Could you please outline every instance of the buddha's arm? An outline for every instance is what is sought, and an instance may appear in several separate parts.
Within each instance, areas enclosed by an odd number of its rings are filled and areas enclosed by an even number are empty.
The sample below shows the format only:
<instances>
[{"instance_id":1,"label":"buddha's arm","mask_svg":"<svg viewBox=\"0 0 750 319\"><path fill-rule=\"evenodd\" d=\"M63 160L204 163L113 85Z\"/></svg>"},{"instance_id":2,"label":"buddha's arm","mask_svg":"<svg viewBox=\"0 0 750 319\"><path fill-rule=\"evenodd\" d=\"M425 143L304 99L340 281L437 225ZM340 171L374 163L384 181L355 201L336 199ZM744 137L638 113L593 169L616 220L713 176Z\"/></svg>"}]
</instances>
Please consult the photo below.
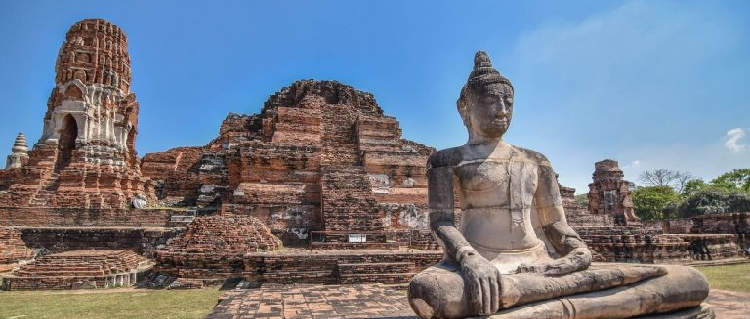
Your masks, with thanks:
<instances>
[{"instance_id":1,"label":"buddha's arm","mask_svg":"<svg viewBox=\"0 0 750 319\"><path fill-rule=\"evenodd\" d=\"M497 269L474 249L455 226L454 219L454 195L453 188L454 176L452 167L429 167L428 172L428 197L430 212L430 226L438 240L442 245L448 258L460 265L462 275L471 296L470 300L473 313L484 315L489 315L499 310L500 304L500 275Z\"/></svg>"},{"instance_id":2,"label":"buddha's arm","mask_svg":"<svg viewBox=\"0 0 750 319\"><path fill-rule=\"evenodd\" d=\"M436 167L428 169L428 197L430 213L430 225L432 230L437 238L443 245L443 247L449 257L455 262L460 263L462 255L474 250L468 242L455 226L454 219L454 208L453 171L452 167Z\"/></svg>"},{"instance_id":3,"label":"buddha's arm","mask_svg":"<svg viewBox=\"0 0 750 319\"><path fill-rule=\"evenodd\" d=\"M591 264L591 252L577 233L568 225L566 220L559 188L553 169L547 165L541 165L538 174L539 179L535 198L536 206L545 234L557 251L562 257L544 265L529 265L519 271L533 271L551 275L561 275L585 269Z\"/></svg>"}]
</instances>

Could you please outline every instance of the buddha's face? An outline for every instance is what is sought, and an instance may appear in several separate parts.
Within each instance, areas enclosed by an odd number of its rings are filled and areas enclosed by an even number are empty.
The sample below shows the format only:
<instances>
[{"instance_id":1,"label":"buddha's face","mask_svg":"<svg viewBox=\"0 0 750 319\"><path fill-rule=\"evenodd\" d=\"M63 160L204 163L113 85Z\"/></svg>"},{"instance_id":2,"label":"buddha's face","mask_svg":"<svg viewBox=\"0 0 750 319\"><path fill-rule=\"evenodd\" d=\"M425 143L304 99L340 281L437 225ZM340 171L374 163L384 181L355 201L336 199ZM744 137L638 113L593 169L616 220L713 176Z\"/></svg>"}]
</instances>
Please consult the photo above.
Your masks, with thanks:
<instances>
[{"instance_id":1,"label":"buddha's face","mask_svg":"<svg viewBox=\"0 0 750 319\"><path fill-rule=\"evenodd\" d=\"M471 105L468 107L469 123L469 129L478 135L488 138L494 139L502 137L509 127L512 118L513 104L513 90L510 86L503 83L497 83L484 86L478 89L474 96L470 100Z\"/></svg>"}]
</instances>

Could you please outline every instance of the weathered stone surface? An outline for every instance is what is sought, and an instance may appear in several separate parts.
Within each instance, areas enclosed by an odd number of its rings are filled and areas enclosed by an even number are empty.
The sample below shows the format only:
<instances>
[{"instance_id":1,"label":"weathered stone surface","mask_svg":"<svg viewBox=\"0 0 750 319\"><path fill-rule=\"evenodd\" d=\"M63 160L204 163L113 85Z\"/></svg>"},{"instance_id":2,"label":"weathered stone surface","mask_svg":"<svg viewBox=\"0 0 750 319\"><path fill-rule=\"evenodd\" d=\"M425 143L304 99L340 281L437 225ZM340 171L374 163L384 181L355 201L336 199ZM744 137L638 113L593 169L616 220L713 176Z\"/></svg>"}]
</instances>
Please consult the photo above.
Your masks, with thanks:
<instances>
[{"instance_id":1,"label":"weathered stone surface","mask_svg":"<svg viewBox=\"0 0 750 319\"><path fill-rule=\"evenodd\" d=\"M138 195L154 198L152 184L140 174L140 162L136 155L135 142L137 134L139 106L134 93L130 90L131 80L130 58L127 49L127 39L121 29L105 20L97 19L87 19L74 24L67 33L56 63L56 84L49 99L42 135L26 159L14 147L13 162L9 168L18 172L0 174L6 180L0 183L0 206L9 207L30 207L125 208L130 205L130 200Z\"/></svg>"},{"instance_id":2,"label":"weathered stone surface","mask_svg":"<svg viewBox=\"0 0 750 319\"><path fill-rule=\"evenodd\" d=\"M2 277L2 286L4 290L66 289L83 289L98 288L119 285L133 285L141 278L143 273L150 269L152 264L145 258L131 251L119 250L75 250L39 257L34 261L23 266L11 276Z\"/></svg>"},{"instance_id":3,"label":"weathered stone surface","mask_svg":"<svg viewBox=\"0 0 750 319\"><path fill-rule=\"evenodd\" d=\"M704 276L694 269L682 266L591 265L592 254L580 236L567 224L559 184L548 160L541 154L505 143L502 138L511 123L514 91L510 81L496 72L485 52L477 52L473 69L457 103L459 112L469 131L469 141L465 145L436 152L430 158L428 164L428 184L431 227L445 252L444 260L414 277L409 286L409 301L416 314L423 318L461 318L477 315L490 315L496 318L627 318L699 306L708 295L708 285ZM455 226L455 201L454 194L458 194L461 217L460 227ZM596 167L616 175L616 165L600 165Z\"/></svg>"}]
</instances>

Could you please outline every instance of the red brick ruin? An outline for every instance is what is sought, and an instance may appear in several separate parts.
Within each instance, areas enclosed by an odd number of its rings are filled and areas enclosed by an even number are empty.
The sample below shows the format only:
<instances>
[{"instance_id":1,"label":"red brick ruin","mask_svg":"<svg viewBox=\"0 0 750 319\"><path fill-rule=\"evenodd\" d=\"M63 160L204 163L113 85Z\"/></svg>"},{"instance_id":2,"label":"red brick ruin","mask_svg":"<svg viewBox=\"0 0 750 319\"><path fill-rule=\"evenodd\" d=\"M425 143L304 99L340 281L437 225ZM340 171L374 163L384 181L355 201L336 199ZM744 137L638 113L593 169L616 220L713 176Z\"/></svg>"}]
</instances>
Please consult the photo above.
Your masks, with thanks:
<instances>
[{"instance_id":1,"label":"red brick ruin","mask_svg":"<svg viewBox=\"0 0 750 319\"><path fill-rule=\"evenodd\" d=\"M400 230L427 229L426 186L426 161L433 148L403 139L396 118L385 116L372 95L334 81L301 80L269 97L259 114L247 115L230 114L223 122L219 136L207 145L200 147L180 147L161 153L147 154L143 160L143 173L156 182L158 198L166 203L202 207L219 212L253 216L265 222L286 245L309 245L311 237L320 248L350 248L344 235L360 232L368 242L357 247L386 248L395 237L411 237L415 242L424 241L425 233L401 234ZM316 241L324 237L326 242Z\"/></svg>"},{"instance_id":2,"label":"red brick ruin","mask_svg":"<svg viewBox=\"0 0 750 319\"><path fill-rule=\"evenodd\" d=\"M139 106L134 93L130 90L131 78L130 56L127 51L127 38L120 28L104 20L92 19L75 23L67 33L57 58L55 84L49 99L41 137L22 162L0 172L0 206L16 207L124 208L130 206L130 201L139 195L153 198L152 188L140 172L140 163L135 150L135 141L137 134ZM24 153L24 147L19 147L18 140L14 148L14 154Z\"/></svg>"},{"instance_id":3,"label":"red brick ruin","mask_svg":"<svg viewBox=\"0 0 750 319\"><path fill-rule=\"evenodd\" d=\"M630 223L636 223L641 220L636 216L630 191L631 183L623 179L624 175L623 171L619 168L617 161L608 159L595 163L595 171L593 174L593 183L589 184L589 211L595 215L606 215L612 217L616 224L621 225L626 225Z\"/></svg>"},{"instance_id":4,"label":"red brick ruin","mask_svg":"<svg viewBox=\"0 0 750 319\"><path fill-rule=\"evenodd\" d=\"M239 278L249 283L359 283L364 282L405 283L415 274L442 259L442 253L428 228L426 160L436 149L402 138L398 120L385 114L372 95L335 81L299 80L270 96L257 115L229 114L220 126L218 136L207 145L180 147L138 158L135 150L139 105L130 89L131 73L127 39L120 28L102 19L87 19L74 24L67 33L56 64L56 81L47 107L42 135L30 152L24 134L18 135L4 170L0 170L0 287L7 290L96 288L114 285L131 285L147 276L149 285L188 288ZM635 216L629 186L615 160L597 162L589 194L590 207L582 207L574 200L574 188L561 187L568 220L593 250L596 261L659 263L723 262L736 259L747 241L749 214L712 215L686 220L642 222Z\"/></svg>"}]
</instances>

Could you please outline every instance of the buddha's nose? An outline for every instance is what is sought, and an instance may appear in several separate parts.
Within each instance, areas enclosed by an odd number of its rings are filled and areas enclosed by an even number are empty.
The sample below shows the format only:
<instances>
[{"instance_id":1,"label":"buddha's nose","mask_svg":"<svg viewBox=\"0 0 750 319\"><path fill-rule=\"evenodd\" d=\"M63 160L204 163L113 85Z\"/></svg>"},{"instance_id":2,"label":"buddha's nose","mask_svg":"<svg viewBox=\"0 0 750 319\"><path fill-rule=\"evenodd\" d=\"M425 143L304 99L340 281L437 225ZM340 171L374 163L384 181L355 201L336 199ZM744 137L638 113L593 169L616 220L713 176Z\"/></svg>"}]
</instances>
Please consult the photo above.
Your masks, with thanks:
<instances>
[{"instance_id":1,"label":"buddha's nose","mask_svg":"<svg viewBox=\"0 0 750 319\"><path fill-rule=\"evenodd\" d=\"M504 117L508 115L508 109L504 102L500 101L498 104L497 109L497 114Z\"/></svg>"}]
</instances>

